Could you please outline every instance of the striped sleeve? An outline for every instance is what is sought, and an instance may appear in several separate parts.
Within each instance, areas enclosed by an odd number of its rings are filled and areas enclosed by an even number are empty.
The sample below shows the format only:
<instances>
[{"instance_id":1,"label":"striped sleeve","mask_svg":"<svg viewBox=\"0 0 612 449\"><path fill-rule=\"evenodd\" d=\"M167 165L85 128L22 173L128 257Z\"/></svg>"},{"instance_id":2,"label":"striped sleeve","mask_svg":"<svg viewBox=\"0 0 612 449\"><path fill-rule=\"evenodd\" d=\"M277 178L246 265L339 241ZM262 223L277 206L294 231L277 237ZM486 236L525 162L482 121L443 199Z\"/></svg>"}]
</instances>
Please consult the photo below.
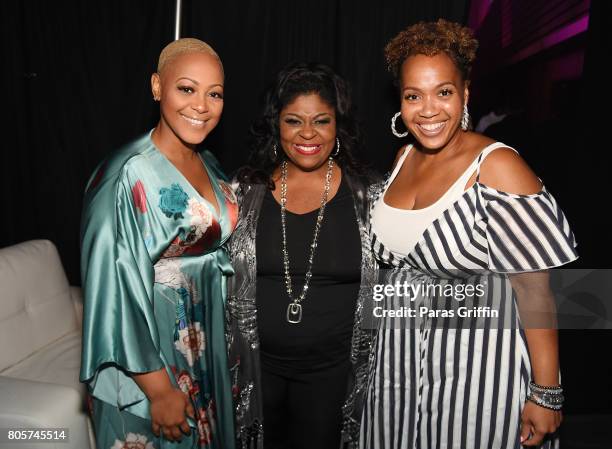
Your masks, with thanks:
<instances>
[{"instance_id":1,"label":"striped sleeve","mask_svg":"<svg viewBox=\"0 0 612 449\"><path fill-rule=\"evenodd\" d=\"M510 194L483 186L482 197L484 201L487 225L486 231L489 254L488 267L493 271L502 273L535 271L560 266L575 260L578 256L575 249L577 245L574 235L564 214L557 204L553 196L544 189L539 193L531 195Z\"/></svg>"}]
</instances>

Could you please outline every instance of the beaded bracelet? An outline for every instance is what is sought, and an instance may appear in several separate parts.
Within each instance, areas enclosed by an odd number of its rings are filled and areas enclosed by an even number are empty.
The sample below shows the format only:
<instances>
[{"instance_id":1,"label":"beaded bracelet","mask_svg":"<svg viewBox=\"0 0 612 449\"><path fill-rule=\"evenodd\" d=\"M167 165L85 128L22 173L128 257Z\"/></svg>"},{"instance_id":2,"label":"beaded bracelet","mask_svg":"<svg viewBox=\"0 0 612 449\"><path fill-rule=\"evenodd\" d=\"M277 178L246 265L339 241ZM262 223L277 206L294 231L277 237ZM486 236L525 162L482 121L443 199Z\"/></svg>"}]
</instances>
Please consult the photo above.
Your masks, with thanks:
<instances>
[{"instance_id":1,"label":"beaded bracelet","mask_svg":"<svg viewBox=\"0 0 612 449\"><path fill-rule=\"evenodd\" d=\"M563 389L561 385L555 386L545 386L537 384L530 380L529 385L529 386L532 391L544 393L549 392L556 393L560 393L564 390Z\"/></svg>"},{"instance_id":2,"label":"beaded bracelet","mask_svg":"<svg viewBox=\"0 0 612 449\"><path fill-rule=\"evenodd\" d=\"M556 411L561 410L564 401L563 390L562 386L544 386L536 384L530 380L529 387L530 391L526 399L542 407Z\"/></svg>"}]
</instances>

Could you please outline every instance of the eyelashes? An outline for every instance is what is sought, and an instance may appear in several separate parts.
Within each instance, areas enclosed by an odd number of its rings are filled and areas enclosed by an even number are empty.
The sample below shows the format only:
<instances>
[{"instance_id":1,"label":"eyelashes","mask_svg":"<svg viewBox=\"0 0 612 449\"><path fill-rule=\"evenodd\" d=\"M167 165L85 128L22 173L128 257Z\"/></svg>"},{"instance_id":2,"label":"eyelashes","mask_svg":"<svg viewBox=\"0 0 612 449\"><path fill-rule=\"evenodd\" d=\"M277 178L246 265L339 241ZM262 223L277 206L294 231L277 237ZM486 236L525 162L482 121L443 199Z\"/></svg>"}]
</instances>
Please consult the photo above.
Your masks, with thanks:
<instances>
[{"instance_id":1,"label":"eyelashes","mask_svg":"<svg viewBox=\"0 0 612 449\"><path fill-rule=\"evenodd\" d=\"M443 97L448 97L452 95L454 93L452 89L446 88L441 90L438 94L438 96ZM404 100L411 101L416 101L419 99L419 95L415 94L407 94L404 96Z\"/></svg>"},{"instance_id":2,"label":"eyelashes","mask_svg":"<svg viewBox=\"0 0 612 449\"><path fill-rule=\"evenodd\" d=\"M293 118L287 118L283 120L286 124L293 125L301 125L302 123L301 121ZM331 123L331 119L327 118L323 119L321 119L313 121L314 125L326 125Z\"/></svg>"},{"instance_id":3,"label":"eyelashes","mask_svg":"<svg viewBox=\"0 0 612 449\"><path fill-rule=\"evenodd\" d=\"M193 94L196 90L192 87L188 86L177 86L177 89L184 94L188 95ZM223 92L214 91L207 94L211 97L216 99L223 100Z\"/></svg>"}]
</instances>

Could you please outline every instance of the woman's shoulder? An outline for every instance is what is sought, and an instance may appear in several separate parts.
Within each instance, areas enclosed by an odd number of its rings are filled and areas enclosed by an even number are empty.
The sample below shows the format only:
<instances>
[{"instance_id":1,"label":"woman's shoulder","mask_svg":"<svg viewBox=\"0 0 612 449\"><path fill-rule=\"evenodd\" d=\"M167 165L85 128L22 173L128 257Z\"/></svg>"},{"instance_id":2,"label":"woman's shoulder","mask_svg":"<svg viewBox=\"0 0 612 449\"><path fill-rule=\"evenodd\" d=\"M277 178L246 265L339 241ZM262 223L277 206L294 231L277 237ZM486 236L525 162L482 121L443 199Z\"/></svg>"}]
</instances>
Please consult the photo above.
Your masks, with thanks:
<instances>
[{"instance_id":1,"label":"woman's shoulder","mask_svg":"<svg viewBox=\"0 0 612 449\"><path fill-rule=\"evenodd\" d=\"M369 166L367 167L362 167L360 171L356 171L346 168L342 168L343 177L349 185L353 187L358 186L364 190L367 190L369 186L381 182L383 178L378 171L373 168Z\"/></svg>"},{"instance_id":2,"label":"woman's shoulder","mask_svg":"<svg viewBox=\"0 0 612 449\"><path fill-rule=\"evenodd\" d=\"M369 210L369 206L378 196L378 192L384 183L383 178L375 170L371 169L364 170L364 172L356 173L350 170L343 170L343 181L345 181L354 199L359 206Z\"/></svg>"},{"instance_id":3,"label":"woman's shoulder","mask_svg":"<svg viewBox=\"0 0 612 449\"><path fill-rule=\"evenodd\" d=\"M519 149L514 148L501 142L497 142L482 135L477 146L481 149L476 150L477 155L481 153L483 158L480 164L479 174L479 182L493 189L504 192L523 195L529 195L541 191L542 187L541 181L531 169L525 160L520 156Z\"/></svg>"},{"instance_id":4,"label":"woman's shoulder","mask_svg":"<svg viewBox=\"0 0 612 449\"><path fill-rule=\"evenodd\" d=\"M98 165L91 176L86 188L86 192L96 189L100 185L108 184L110 182L121 182L133 176L135 172L143 171L149 171L152 157L157 153L148 133L137 138L115 150Z\"/></svg>"},{"instance_id":5,"label":"woman's shoulder","mask_svg":"<svg viewBox=\"0 0 612 449\"><path fill-rule=\"evenodd\" d=\"M479 182L487 186L497 190L509 193L524 195L529 195L539 192L542 188L542 184L540 180L521 156L510 148L501 148L494 151L482 162Z\"/></svg>"}]
</instances>

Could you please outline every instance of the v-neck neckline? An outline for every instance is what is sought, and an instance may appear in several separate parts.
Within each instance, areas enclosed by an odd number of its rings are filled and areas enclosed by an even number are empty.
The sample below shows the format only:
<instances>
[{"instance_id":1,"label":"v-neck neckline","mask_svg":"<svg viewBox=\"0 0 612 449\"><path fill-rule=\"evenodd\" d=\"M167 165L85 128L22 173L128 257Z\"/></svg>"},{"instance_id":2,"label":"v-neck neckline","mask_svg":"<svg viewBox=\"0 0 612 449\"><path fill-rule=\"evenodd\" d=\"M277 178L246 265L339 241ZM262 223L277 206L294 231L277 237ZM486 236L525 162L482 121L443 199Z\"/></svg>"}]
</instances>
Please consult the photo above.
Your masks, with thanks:
<instances>
[{"instance_id":1,"label":"v-neck neckline","mask_svg":"<svg viewBox=\"0 0 612 449\"><path fill-rule=\"evenodd\" d=\"M416 214L432 210L448 197L451 193L457 189L459 184L463 185L462 189L464 193L470 190L471 186L466 189L465 185L471 178L473 173L477 170L479 161L482 154L489 148L499 142L496 142L483 148L473 160L465 169L439 197L432 203L426 206L415 209L415 208L408 209L391 206L385 201L386 194L401 170L409 153L410 153L414 146L410 143L405 149L403 154L397 164L387 182L382 197L382 204L386 207L398 211L404 212L408 214Z\"/></svg>"},{"instance_id":2,"label":"v-neck neckline","mask_svg":"<svg viewBox=\"0 0 612 449\"><path fill-rule=\"evenodd\" d=\"M216 185L216 176L214 177L215 181L213 181L213 176L207 165L199 152L195 152L206 173L215 197L216 205L203 196L187 178L168 158L156 145L152 138L153 129L149 134L149 138L153 147L162 158L183 180L186 185L196 194L200 201L204 201L211 210L218 222L220 223L222 218L222 212L221 208L224 207L224 195L219 191L220 187Z\"/></svg>"},{"instance_id":3,"label":"v-neck neckline","mask_svg":"<svg viewBox=\"0 0 612 449\"><path fill-rule=\"evenodd\" d=\"M473 190L478 190L480 187L480 183L476 182L466 190L465 190L461 196L454 201L446 208L441 212L439 216L432 221L424 230L421 234L419 238L416 242L414 246L406 255L402 255L398 253L392 251L385 247L396 259L404 262L410 264L411 257L430 233L430 229L436 225L444 215L448 211L451 209L460 201ZM373 230L375 234L376 233L374 228Z\"/></svg>"}]
</instances>

